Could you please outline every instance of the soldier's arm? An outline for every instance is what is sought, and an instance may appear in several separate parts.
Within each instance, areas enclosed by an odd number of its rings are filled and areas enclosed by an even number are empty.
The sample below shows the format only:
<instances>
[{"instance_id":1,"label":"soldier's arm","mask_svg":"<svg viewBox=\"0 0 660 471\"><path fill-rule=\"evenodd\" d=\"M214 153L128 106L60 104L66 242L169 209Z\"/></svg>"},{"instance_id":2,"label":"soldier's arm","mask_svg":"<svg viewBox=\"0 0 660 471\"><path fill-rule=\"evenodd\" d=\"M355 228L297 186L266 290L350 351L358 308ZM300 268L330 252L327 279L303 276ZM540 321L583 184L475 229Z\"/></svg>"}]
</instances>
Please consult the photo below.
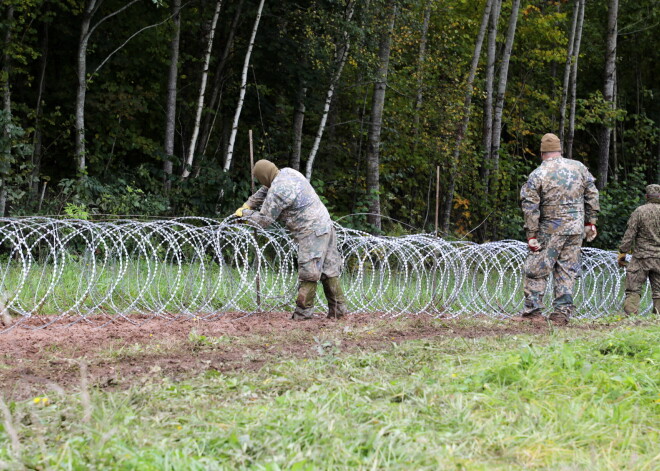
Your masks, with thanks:
<instances>
[{"instance_id":1,"label":"soldier's arm","mask_svg":"<svg viewBox=\"0 0 660 471\"><path fill-rule=\"evenodd\" d=\"M269 190L266 186L262 186L258 191L248 198L247 202L246 202L250 209L259 210L263 204L265 200Z\"/></svg>"},{"instance_id":2,"label":"soldier's arm","mask_svg":"<svg viewBox=\"0 0 660 471\"><path fill-rule=\"evenodd\" d=\"M282 188L272 187L271 188L261 206L260 211L245 211L244 213L248 220L258 225L263 228L266 228L276 221L282 211L293 203L295 197L286 187Z\"/></svg>"},{"instance_id":3,"label":"soldier's arm","mask_svg":"<svg viewBox=\"0 0 660 471\"><path fill-rule=\"evenodd\" d=\"M599 193L595 183L595 179L585 166L585 187L584 194L585 216L585 224L596 224L599 211L600 211L599 200Z\"/></svg>"},{"instance_id":4,"label":"soldier's arm","mask_svg":"<svg viewBox=\"0 0 660 471\"><path fill-rule=\"evenodd\" d=\"M619 248L619 252L624 253L630 253L637 235L639 223L639 214L636 209L631 216L628 221L626 232L625 232L623 237Z\"/></svg>"},{"instance_id":5,"label":"soldier's arm","mask_svg":"<svg viewBox=\"0 0 660 471\"><path fill-rule=\"evenodd\" d=\"M528 239L537 237L539 229L540 209L540 189L537 181L531 174L529 179L523 186L520 193L521 205L524 217L524 226L526 233Z\"/></svg>"}]
</instances>

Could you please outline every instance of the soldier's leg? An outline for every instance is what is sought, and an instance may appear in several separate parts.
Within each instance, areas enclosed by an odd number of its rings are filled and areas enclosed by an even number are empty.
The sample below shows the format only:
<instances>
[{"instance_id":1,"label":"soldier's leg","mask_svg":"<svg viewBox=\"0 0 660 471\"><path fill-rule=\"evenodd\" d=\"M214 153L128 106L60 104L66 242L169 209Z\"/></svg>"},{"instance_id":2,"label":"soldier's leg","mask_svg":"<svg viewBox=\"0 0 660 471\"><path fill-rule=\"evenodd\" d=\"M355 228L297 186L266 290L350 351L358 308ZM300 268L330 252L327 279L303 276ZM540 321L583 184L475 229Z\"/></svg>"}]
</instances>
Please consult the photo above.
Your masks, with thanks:
<instances>
[{"instance_id":1,"label":"soldier's leg","mask_svg":"<svg viewBox=\"0 0 660 471\"><path fill-rule=\"evenodd\" d=\"M543 234L538 237L543 249L537 252L530 252L525 260L524 271L525 276L524 283L524 299L523 317L536 317L540 316L543 309L543 296L546 290L548 278L556 261L557 253L549 244L552 238Z\"/></svg>"},{"instance_id":2,"label":"soldier's leg","mask_svg":"<svg viewBox=\"0 0 660 471\"><path fill-rule=\"evenodd\" d=\"M321 280L328 303L328 318L340 318L347 314L348 311L344 294L340 283L339 276L341 272L343 261L338 249L335 229L333 227L329 234L328 244L323 263Z\"/></svg>"},{"instance_id":3,"label":"soldier's leg","mask_svg":"<svg viewBox=\"0 0 660 471\"><path fill-rule=\"evenodd\" d=\"M554 275L554 289L553 312L549 319L557 324L566 325L573 312L573 293L575 281L579 271L580 265L580 260L582 235L570 235L568 236L561 236L563 240L557 240L558 257L553 271Z\"/></svg>"},{"instance_id":4,"label":"soldier's leg","mask_svg":"<svg viewBox=\"0 0 660 471\"><path fill-rule=\"evenodd\" d=\"M626 268L625 294L625 298L623 307L624 311L627 315L634 315L638 313L641 299L641 290L646 281L648 273L645 269L643 260L637 259L633 256L632 260Z\"/></svg>"},{"instance_id":5,"label":"soldier's leg","mask_svg":"<svg viewBox=\"0 0 660 471\"><path fill-rule=\"evenodd\" d=\"M656 315L660 315L660 258L649 259L649 278L651 286L652 297L653 303L653 311Z\"/></svg>"},{"instance_id":6,"label":"soldier's leg","mask_svg":"<svg viewBox=\"0 0 660 471\"><path fill-rule=\"evenodd\" d=\"M299 283L298 294L296 300L296 307L292 316L293 320L304 320L313 318L313 310L317 284L321 276L322 261L320 257L322 254L318 249L318 241L315 235L311 235L299 241L298 256L298 273Z\"/></svg>"}]
</instances>

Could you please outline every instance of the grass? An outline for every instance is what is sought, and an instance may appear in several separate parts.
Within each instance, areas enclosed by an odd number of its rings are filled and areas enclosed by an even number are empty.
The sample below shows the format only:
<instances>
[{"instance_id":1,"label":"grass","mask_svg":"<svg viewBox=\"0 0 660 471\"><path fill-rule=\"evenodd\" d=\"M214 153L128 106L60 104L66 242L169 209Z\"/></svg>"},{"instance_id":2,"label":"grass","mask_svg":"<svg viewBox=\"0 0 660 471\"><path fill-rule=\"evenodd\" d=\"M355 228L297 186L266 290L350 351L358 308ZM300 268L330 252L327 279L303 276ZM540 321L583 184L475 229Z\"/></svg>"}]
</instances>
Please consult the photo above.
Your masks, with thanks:
<instances>
[{"instance_id":1,"label":"grass","mask_svg":"<svg viewBox=\"0 0 660 471\"><path fill-rule=\"evenodd\" d=\"M32 469L205 470L220 469L295 470L330 469L464 469L651 470L660 468L660 367L660 325L624 326L611 331L557 330L548 335L493 336L473 339L444 337L399 343L381 351L342 353L341 341L319 338L309 342L311 359L293 359L268 364L258 372L243 372L227 375L210 370L190 380L174 383L154 372L151 379L124 391L89 390L89 400L84 391L9 404L11 419L0 428L0 469ZM191 333L187 342L199 349L210 349L229 340ZM91 408L91 419L82 420Z\"/></svg>"}]
</instances>

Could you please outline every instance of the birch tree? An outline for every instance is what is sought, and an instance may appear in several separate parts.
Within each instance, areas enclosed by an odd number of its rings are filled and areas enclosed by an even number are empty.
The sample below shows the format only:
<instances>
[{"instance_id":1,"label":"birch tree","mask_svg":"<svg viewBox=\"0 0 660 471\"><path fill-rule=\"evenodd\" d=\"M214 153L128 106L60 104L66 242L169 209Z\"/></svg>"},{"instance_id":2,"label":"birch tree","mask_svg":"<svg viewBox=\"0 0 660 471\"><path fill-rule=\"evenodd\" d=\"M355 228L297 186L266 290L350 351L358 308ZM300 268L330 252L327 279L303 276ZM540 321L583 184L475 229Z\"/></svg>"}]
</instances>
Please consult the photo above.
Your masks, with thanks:
<instances>
[{"instance_id":1,"label":"birch tree","mask_svg":"<svg viewBox=\"0 0 660 471\"><path fill-rule=\"evenodd\" d=\"M424 95L424 67L427 52L426 49L428 37L428 32L431 15L431 6L429 3L425 8L422 26L417 65L417 87L414 107L413 124L413 154L417 144L420 131L420 115L423 103Z\"/></svg>"},{"instance_id":2,"label":"birch tree","mask_svg":"<svg viewBox=\"0 0 660 471\"><path fill-rule=\"evenodd\" d=\"M569 86L570 94L570 107L568 123L568 128L566 136L566 142L564 143L566 156L568 158L572 158L573 144L575 128L576 102L577 79L579 58L584 19L586 0L578 0L579 4L579 10L576 28L575 44L573 52L572 69L570 76Z\"/></svg>"},{"instance_id":3,"label":"birch tree","mask_svg":"<svg viewBox=\"0 0 660 471\"><path fill-rule=\"evenodd\" d=\"M325 100L321 120L307 161L305 174L307 179L310 181L314 163L325 128L333 97L335 88L339 82L350 48L350 36L348 31L344 29L343 36L343 44L338 47L335 56L335 69L330 81ZM344 20L347 24L351 21L355 8L356 0L349 0L345 10Z\"/></svg>"},{"instance_id":4,"label":"birch tree","mask_svg":"<svg viewBox=\"0 0 660 471\"><path fill-rule=\"evenodd\" d=\"M574 60L573 51L574 51L576 36L577 22L582 0L575 0L567 49L567 54L564 71L560 109L559 134L560 141L564 144L566 109L569 92L569 82L572 69L572 64Z\"/></svg>"},{"instance_id":5,"label":"birch tree","mask_svg":"<svg viewBox=\"0 0 660 471\"><path fill-rule=\"evenodd\" d=\"M390 0L387 7L388 11L388 18L387 27L383 32L379 41L378 61L379 65L374 86L372 100L371 117L367 140L366 164L367 168L366 183L368 206L367 222L374 227L377 231L381 231L381 225L379 171L380 161L379 157L382 122L385 99L392 37L397 8L396 7L396 0Z\"/></svg>"},{"instance_id":6,"label":"birch tree","mask_svg":"<svg viewBox=\"0 0 660 471\"><path fill-rule=\"evenodd\" d=\"M457 127L454 148L449 165L449 173L447 186L441 212L440 225L443 232L448 233L455 187L457 165L460 155L461 145L468 127L471 113L471 104L473 93L473 85L477 70L483 42L488 24L493 2L498 0L487 0L485 5L480 27L478 32L469 72L466 82L466 89L463 107L463 116Z\"/></svg>"},{"instance_id":7,"label":"birch tree","mask_svg":"<svg viewBox=\"0 0 660 471\"><path fill-rule=\"evenodd\" d=\"M616 79L616 60L618 9L618 0L610 0L608 10L608 23L606 49L603 97L606 102L609 110L614 110L614 87ZM598 189L602 189L606 186L608 174L610 144L612 129L612 125L608 122L609 118L607 116L601 130L599 138L599 155L597 185Z\"/></svg>"},{"instance_id":8,"label":"birch tree","mask_svg":"<svg viewBox=\"0 0 660 471\"><path fill-rule=\"evenodd\" d=\"M166 155L163 165L163 179L164 189L167 194L171 188L171 177L173 169L172 157L174 153L175 127L176 113L177 90L178 68L180 41L181 19L181 0L174 0L172 8L174 32L170 44L170 63L168 71L167 99L166 106L166 125L164 143L164 151Z\"/></svg>"},{"instance_id":9,"label":"birch tree","mask_svg":"<svg viewBox=\"0 0 660 471\"><path fill-rule=\"evenodd\" d=\"M261 0L259 4L255 21L249 43L242 70L240 92L236 110L232 124L232 127L225 159L224 170L226 172L230 169L233 157L234 146L240 117L244 101L247 85L247 81L248 71L250 63L250 59L259 25L265 0Z\"/></svg>"},{"instance_id":10,"label":"birch tree","mask_svg":"<svg viewBox=\"0 0 660 471\"><path fill-rule=\"evenodd\" d=\"M218 19L222 4L222 0L217 0L214 14L210 24L203 66L201 81L199 91L195 118L192 135L182 173L182 178L187 178L190 174L194 158L194 154L197 146L197 141L199 134L202 113L204 106L205 97L211 53Z\"/></svg>"},{"instance_id":11,"label":"birch tree","mask_svg":"<svg viewBox=\"0 0 660 471\"><path fill-rule=\"evenodd\" d=\"M493 0L489 23L488 38L486 58L485 97L483 109L483 131L482 138L483 160L480 169L480 176L485 188L485 193L488 194L489 177L491 168L491 153L493 121L493 96L496 56L498 24L501 8L501 0Z\"/></svg>"},{"instance_id":12,"label":"birch tree","mask_svg":"<svg viewBox=\"0 0 660 471\"><path fill-rule=\"evenodd\" d=\"M494 108L492 145L490 154L492 163L493 173L497 174L499 167L499 154L503 112L508 77L509 65L517 24L520 0L513 0L511 12L504 49L500 66L500 73L498 79L498 84L496 100Z\"/></svg>"},{"instance_id":13,"label":"birch tree","mask_svg":"<svg viewBox=\"0 0 660 471\"><path fill-rule=\"evenodd\" d=\"M293 140L292 151L290 161L290 167L296 170L300 170L300 163L302 143L303 126L304 122L306 108L305 103L307 88L304 80L301 80L300 83L295 106L293 121Z\"/></svg>"}]
</instances>

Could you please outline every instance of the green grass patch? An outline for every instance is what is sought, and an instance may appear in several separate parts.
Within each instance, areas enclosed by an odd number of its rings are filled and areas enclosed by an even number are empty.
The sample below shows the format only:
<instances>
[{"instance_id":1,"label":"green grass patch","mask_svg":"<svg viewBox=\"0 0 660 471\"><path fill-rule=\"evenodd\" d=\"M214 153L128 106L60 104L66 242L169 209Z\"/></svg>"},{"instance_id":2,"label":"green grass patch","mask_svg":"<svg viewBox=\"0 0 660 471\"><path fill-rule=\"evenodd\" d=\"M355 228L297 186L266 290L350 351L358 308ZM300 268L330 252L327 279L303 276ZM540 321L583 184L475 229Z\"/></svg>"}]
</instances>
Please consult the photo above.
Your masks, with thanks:
<instances>
[{"instance_id":1,"label":"green grass patch","mask_svg":"<svg viewBox=\"0 0 660 471\"><path fill-rule=\"evenodd\" d=\"M45 404L43 399L10 404L12 422L21 445L13 456L5 424L0 430L0 467L47 469L189 470L232 469L280 470L345 469L520 469L651 470L660 468L660 326L623 327L610 332L567 329L544 335L494 336L474 339L445 337L400 343L378 352L341 353L342 343L317 338L310 342L311 360L295 359L266 365L260 372L225 374L210 370L191 380L175 383L154 373L151 379L126 391L110 392L92 390L89 404L84 394L52 395ZM200 348L223 343L227 340L191 334L187 341ZM91 407L91 420L81 420Z\"/></svg>"}]
</instances>

